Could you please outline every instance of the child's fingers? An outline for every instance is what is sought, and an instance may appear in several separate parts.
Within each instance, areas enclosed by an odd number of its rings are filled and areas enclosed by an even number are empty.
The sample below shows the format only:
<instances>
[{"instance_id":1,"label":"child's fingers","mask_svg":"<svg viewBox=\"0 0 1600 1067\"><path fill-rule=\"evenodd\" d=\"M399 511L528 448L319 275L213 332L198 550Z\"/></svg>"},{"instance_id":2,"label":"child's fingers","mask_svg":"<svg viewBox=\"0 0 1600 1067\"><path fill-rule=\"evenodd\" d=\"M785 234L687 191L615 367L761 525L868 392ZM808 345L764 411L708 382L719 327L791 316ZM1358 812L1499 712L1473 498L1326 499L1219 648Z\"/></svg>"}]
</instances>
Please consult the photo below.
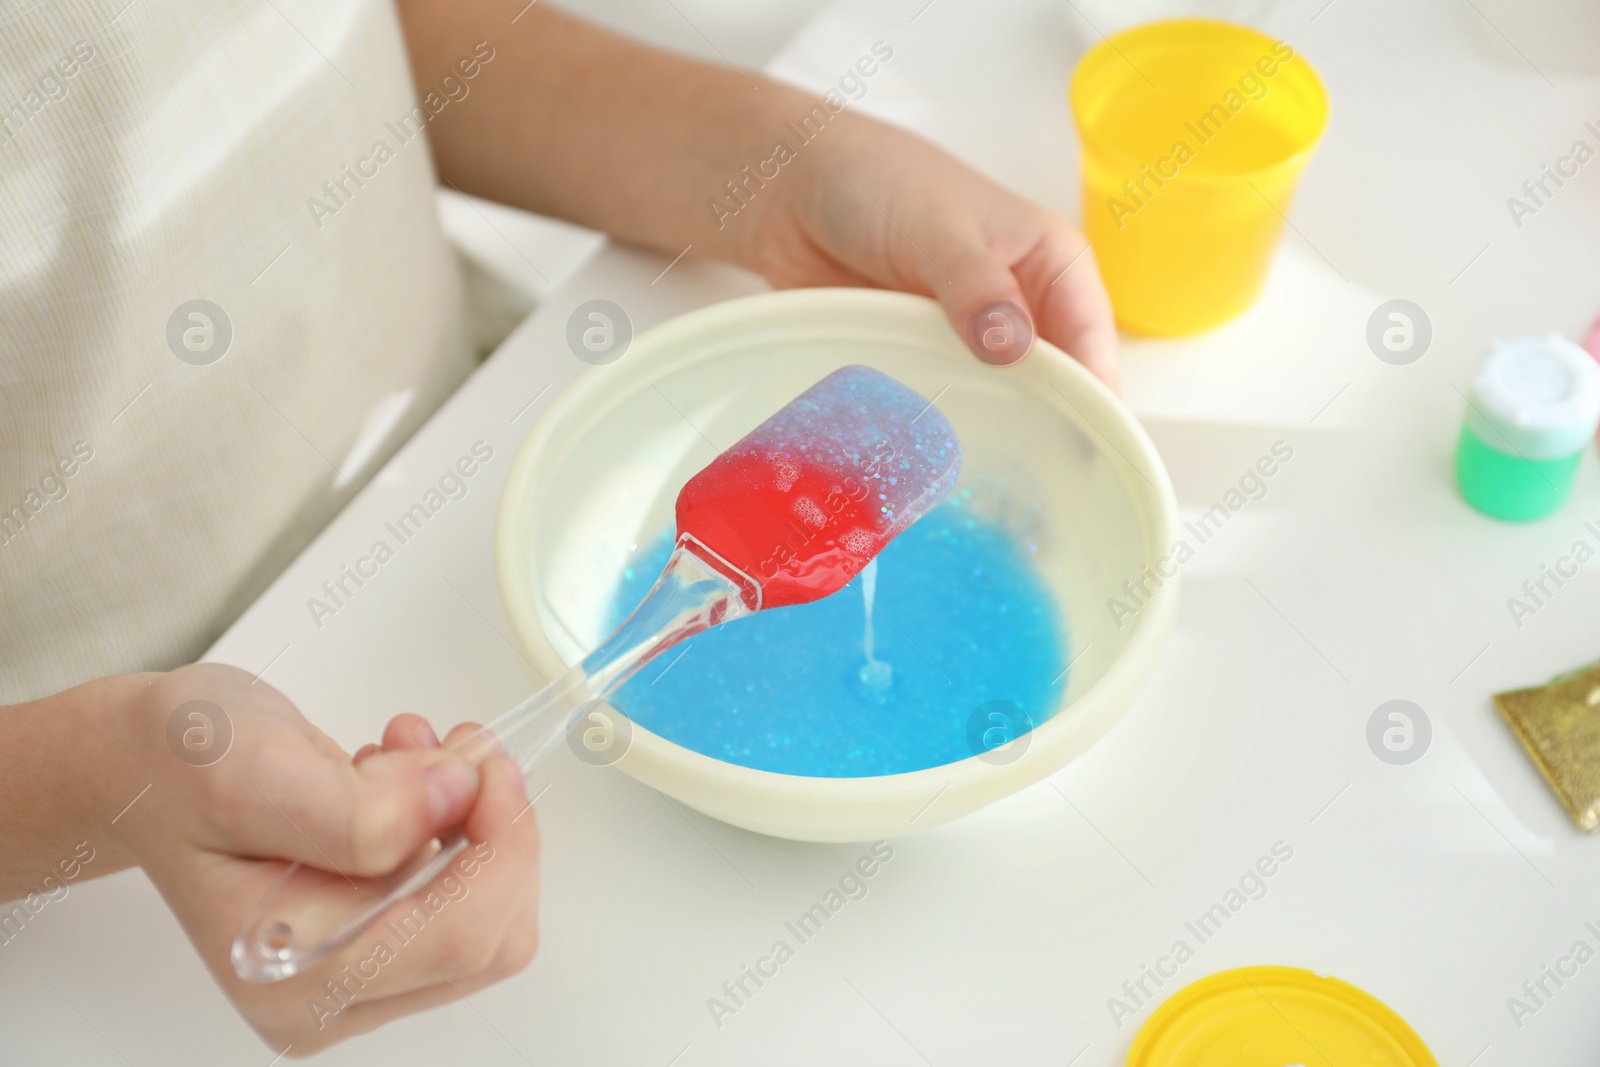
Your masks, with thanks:
<instances>
[{"instance_id":1,"label":"child's fingers","mask_svg":"<svg viewBox=\"0 0 1600 1067\"><path fill-rule=\"evenodd\" d=\"M394 718L386 725L381 744L371 743L362 746L353 756L351 762L358 763L378 752L420 748L438 748L440 743L435 732L426 719L412 713L403 713Z\"/></svg>"},{"instance_id":2,"label":"child's fingers","mask_svg":"<svg viewBox=\"0 0 1600 1067\"><path fill-rule=\"evenodd\" d=\"M1016 277L974 226L951 225L934 230L928 239L928 261L916 261L931 291L935 294L951 323L977 357L990 365L1007 365L1022 359L1032 347L1036 329Z\"/></svg>"},{"instance_id":3,"label":"child's fingers","mask_svg":"<svg viewBox=\"0 0 1600 1067\"><path fill-rule=\"evenodd\" d=\"M385 751L413 748L438 748L440 743L435 732L427 720L413 713L403 713L394 717L387 725L383 734L382 747Z\"/></svg>"},{"instance_id":4,"label":"child's fingers","mask_svg":"<svg viewBox=\"0 0 1600 1067\"><path fill-rule=\"evenodd\" d=\"M1112 308L1087 239L1060 220L1052 217L1046 220L1046 236L1013 268L1036 313L1040 335L1072 356L1113 390L1118 391L1117 355L1118 341Z\"/></svg>"},{"instance_id":5,"label":"child's fingers","mask_svg":"<svg viewBox=\"0 0 1600 1067\"><path fill-rule=\"evenodd\" d=\"M538 830L526 793L525 783L520 767L508 756L502 753L485 760L480 769L483 785L477 802L468 816L465 828L474 841L494 842L498 848L501 842L531 869L536 869L538 850Z\"/></svg>"},{"instance_id":6,"label":"child's fingers","mask_svg":"<svg viewBox=\"0 0 1600 1067\"><path fill-rule=\"evenodd\" d=\"M293 1041L298 1051L308 1052L373 1028L390 1019L475 991L527 967L538 945L538 836L535 818L526 801L520 771L509 758L499 754L483 761L480 797L468 819L473 841L427 888L393 907L323 965L280 985L261 986L235 981L225 957L211 962L234 996L254 999L253 1022L269 1040ZM329 897L338 896L337 878L328 879ZM264 882L244 894L253 901L265 887Z\"/></svg>"},{"instance_id":7,"label":"child's fingers","mask_svg":"<svg viewBox=\"0 0 1600 1067\"><path fill-rule=\"evenodd\" d=\"M445 746L455 746L465 739L477 733L482 728L479 724L468 722L462 722L451 728L448 732L444 741Z\"/></svg>"},{"instance_id":8,"label":"child's fingers","mask_svg":"<svg viewBox=\"0 0 1600 1067\"><path fill-rule=\"evenodd\" d=\"M529 959L537 942L538 826L527 801L520 769L507 757L499 754L484 761L480 768L483 780L478 802L464 824L472 843L455 871L472 896L471 907L440 909L441 925L425 940L419 939L395 990L420 988L445 979L460 979L492 968L509 953L512 959Z\"/></svg>"},{"instance_id":9,"label":"child's fingers","mask_svg":"<svg viewBox=\"0 0 1600 1067\"><path fill-rule=\"evenodd\" d=\"M218 804L208 813L217 835L209 847L241 855L290 859L349 876L376 876L393 870L436 832L460 824L477 797L479 778L476 768L451 751L440 748L399 749L366 755L358 762L328 759L299 745L262 746L225 772L236 780L218 785Z\"/></svg>"},{"instance_id":10,"label":"child's fingers","mask_svg":"<svg viewBox=\"0 0 1600 1067\"><path fill-rule=\"evenodd\" d=\"M428 888L393 907L327 967L335 972L346 966L373 975L358 999L368 1001L400 997L453 981L459 983L481 977L490 982L526 967L538 945L537 825L524 797L520 771L508 757L496 756L483 762L480 799L466 822L472 843Z\"/></svg>"},{"instance_id":11,"label":"child's fingers","mask_svg":"<svg viewBox=\"0 0 1600 1067\"><path fill-rule=\"evenodd\" d=\"M494 984L498 979L486 975L444 982L409 992L351 1004L334 1014L323 1017L324 1029L316 1035L317 1041L314 1045L302 1039L295 1046L313 1053L330 1044L369 1032L392 1020L461 999Z\"/></svg>"},{"instance_id":12,"label":"child's fingers","mask_svg":"<svg viewBox=\"0 0 1600 1067\"><path fill-rule=\"evenodd\" d=\"M495 734L472 722L463 722L454 727L448 732L444 746L463 754L466 758L475 762L480 762L491 755L505 753L499 739Z\"/></svg>"},{"instance_id":13,"label":"child's fingers","mask_svg":"<svg viewBox=\"0 0 1600 1067\"><path fill-rule=\"evenodd\" d=\"M539 910L537 904L538 872L536 864L529 876L530 880L525 905L519 907L502 941L500 954L486 973L488 981L492 982L519 973L530 965L535 957L540 943ZM535 816L531 811L524 817L531 821Z\"/></svg>"},{"instance_id":14,"label":"child's fingers","mask_svg":"<svg viewBox=\"0 0 1600 1067\"><path fill-rule=\"evenodd\" d=\"M477 799L478 770L455 750L442 746L426 721L415 715L399 715L388 724L382 751L363 750L359 760L332 762L295 745L257 747L248 767L229 768L229 773L242 772L246 780L232 782L230 804L215 817L221 822L222 838L214 846L226 851L289 859L348 876L376 876L393 870L438 831L460 825ZM477 725L463 722L448 733L452 744L479 732Z\"/></svg>"},{"instance_id":15,"label":"child's fingers","mask_svg":"<svg viewBox=\"0 0 1600 1067\"><path fill-rule=\"evenodd\" d=\"M513 919L503 939L496 960L489 968L495 980L521 971L531 963L539 944L539 915L538 911L540 839L536 812L526 794L526 784L521 768L507 755L484 762L484 788L467 824L468 831L476 840L481 833L485 840L502 840L517 873L513 889L514 900Z\"/></svg>"}]
</instances>

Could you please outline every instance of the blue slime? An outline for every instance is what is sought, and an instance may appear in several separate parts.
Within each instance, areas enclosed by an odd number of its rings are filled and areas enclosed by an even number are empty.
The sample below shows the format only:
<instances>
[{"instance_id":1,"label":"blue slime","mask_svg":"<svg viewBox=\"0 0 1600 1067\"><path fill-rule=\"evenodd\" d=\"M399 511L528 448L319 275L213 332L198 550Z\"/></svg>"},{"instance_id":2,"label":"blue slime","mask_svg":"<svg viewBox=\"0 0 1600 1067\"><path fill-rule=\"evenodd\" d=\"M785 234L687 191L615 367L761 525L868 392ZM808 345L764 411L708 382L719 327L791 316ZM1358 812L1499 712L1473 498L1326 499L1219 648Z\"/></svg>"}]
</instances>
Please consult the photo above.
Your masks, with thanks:
<instances>
[{"instance_id":1,"label":"blue slime","mask_svg":"<svg viewBox=\"0 0 1600 1067\"><path fill-rule=\"evenodd\" d=\"M641 670L610 699L643 727L682 746L726 762L786 774L826 777L863 777L909 772L971 757L969 722L989 700L1014 701L1036 726L1051 714L1065 685L1066 645L1056 604L1021 544L962 508L959 499L940 505L888 545L878 557L872 635L864 635L864 573L842 591L811 603L771 609L702 632ZM625 568L613 600L610 622L619 624L644 596L672 552L671 532L664 531Z\"/></svg>"}]
</instances>

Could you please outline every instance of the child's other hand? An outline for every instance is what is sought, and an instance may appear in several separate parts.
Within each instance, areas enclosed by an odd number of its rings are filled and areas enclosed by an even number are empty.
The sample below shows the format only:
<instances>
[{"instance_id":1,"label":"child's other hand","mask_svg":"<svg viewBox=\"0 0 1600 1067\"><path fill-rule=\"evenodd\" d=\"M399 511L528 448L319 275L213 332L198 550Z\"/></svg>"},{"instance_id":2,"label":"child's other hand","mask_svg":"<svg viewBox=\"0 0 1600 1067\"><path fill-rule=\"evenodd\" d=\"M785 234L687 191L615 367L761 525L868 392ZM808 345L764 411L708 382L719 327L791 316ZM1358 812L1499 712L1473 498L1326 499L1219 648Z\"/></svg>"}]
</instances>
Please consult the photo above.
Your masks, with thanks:
<instances>
[{"instance_id":1,"label":"child's other hand","mask_svg":"<svg viewBox=\"0 0 1600 1067\"><path fill-rule=\"evenodd\" d=\"M756 270L778 287L843 285L893 288L935 297L978 358L1001 365L1023 358L1037 331L1116 388L1116 335L1109 301L1085 238L1058 216L1012 193L921 138L788 85L645 46L547 5L534 5L509 36L499 0L403 0L399 5L419 91L438 85L477 41L494 40L495 72L474 84L472 106L446 109L429 126L429 141L442 177L457 189L583 224L679 258L690 248Z\"/></svg>"},{"instance_id":2,"label":"child's other hand","mask_svg":"<svg viewBox=\"0 0 1600 1067\"><path fill-rule=\"evenodd\" d=\"M743 258L776 286L862 285L900 289L936 297L959 334L981 359L1001 365L1025 356L1034 332L1071 354L1113 389L1117 388L1117 336L1110 303L1087 240L1061 217L1012 193L927 142L905 131L845 112L835 117L753 200L751 241ZM745 226L743 211L726 226Z\"/></svg>"},{"instance_id":3,"label":"child's other hand","mask_svg":"<svg viewBox=\"0 0 1600 1067\"><path fill-rule=\"evenodd\" d=\"M381 746L365 746L354 760L303 717L282 693L232 667L202 663L169 673L144 689L129 720L133 735L106 756L119 770L104 783L121 797L151 786L110 828L158 887L219 983L249 1023L276 1050L302 1056L401 1016L468 994L525 968L536 951L538 834L518 766L501 754L472 767L441 746L425 719L405 714L390 721ZM349 875L380 875L393 869L438 831L461 824L475 844L411 904L435 894L426 921L414 921L403 943L382 918L333 959L305 974L269 985L236 978L229 957L230 944L249 912L292 860ZM179 743L167 740L175 708L200 700L224 710L233 735L225 755L209 765L178 755ZM462 725L446 739L446 745L473 728ZM390 916L413 910L402 902Z\"/></svg>"}]
</instances>

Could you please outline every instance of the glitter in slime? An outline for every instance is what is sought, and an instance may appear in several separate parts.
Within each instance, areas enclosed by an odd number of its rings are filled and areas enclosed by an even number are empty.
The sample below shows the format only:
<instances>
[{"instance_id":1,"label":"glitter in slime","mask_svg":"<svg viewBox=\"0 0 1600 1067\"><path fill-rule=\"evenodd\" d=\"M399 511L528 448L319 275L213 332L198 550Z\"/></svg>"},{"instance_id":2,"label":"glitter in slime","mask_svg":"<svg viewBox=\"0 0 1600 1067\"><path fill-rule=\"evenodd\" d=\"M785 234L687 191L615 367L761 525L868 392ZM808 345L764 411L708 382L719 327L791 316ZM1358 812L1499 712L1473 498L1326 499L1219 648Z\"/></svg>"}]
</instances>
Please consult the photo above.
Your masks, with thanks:
<instances>
[{"instance_id":1,"label":"glitter in slime","mask_svg":"<svg viewBox=\"0 0 1600 1067\"><path fill-rule=\"evenodd\" d=\"M753 609L805 603L841 589L891 540L950 492L959 473L960 453L952 429L931 403L889 376L853 365L830 374L709 464L681 489L675 508L680 544L709 550L708 562L728 564L759 586L759 599L746 604Z\"/></svg>"},{"instance_id":2,"label":"glitter in slime","mask_svg":"<svg viewBox=\"0 0 1600 1067\"><path fill-rule=\"evenodd\" d=\"M808 603L840 590L881 550L942 500L954 486L960 471L960 449L951 426L933 403L891 377L863 366L845 366L813 385L690 479L676 498L678 537L658 579L621 625L578 665L490 723L458 747L473 761L501 749L527 773L593 714L602 701L649 661L693 635L766 609ZM235 971L248 980L275 981L297 974L349 942L394 903L427 883L467 847L468 837L460 828L442 834L386 877L345 880L315 868L293 865L255 908L231 949Z\"/></svg>"}]
</instances>

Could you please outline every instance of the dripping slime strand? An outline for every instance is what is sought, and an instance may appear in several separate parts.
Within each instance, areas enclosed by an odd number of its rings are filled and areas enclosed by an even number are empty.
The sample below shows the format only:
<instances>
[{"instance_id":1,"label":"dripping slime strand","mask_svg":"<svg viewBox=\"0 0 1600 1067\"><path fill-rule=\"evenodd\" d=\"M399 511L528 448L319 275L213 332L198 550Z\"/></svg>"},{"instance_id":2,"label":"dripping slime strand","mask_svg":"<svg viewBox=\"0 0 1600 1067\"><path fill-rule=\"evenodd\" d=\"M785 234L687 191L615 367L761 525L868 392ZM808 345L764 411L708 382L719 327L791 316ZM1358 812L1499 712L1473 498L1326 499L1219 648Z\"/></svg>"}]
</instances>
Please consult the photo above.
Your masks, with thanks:
<instances>
[{"instance_id":1,"label":"dripping slime strand","mask_svg":"<svg viewBox=\"0 0 1600 1067\"><path fill-rule=\"evenodd\" d=\"M862 569L860 576L864 610L863 650L865 662L859 669L858 678L863 694L876 703L884 703L887 699L889 689L893 681L893 668L889 663L876 658L875 651L873 615L876 595L876 584L878 561L876 557Z\"/></svg>"}]
</instances>

